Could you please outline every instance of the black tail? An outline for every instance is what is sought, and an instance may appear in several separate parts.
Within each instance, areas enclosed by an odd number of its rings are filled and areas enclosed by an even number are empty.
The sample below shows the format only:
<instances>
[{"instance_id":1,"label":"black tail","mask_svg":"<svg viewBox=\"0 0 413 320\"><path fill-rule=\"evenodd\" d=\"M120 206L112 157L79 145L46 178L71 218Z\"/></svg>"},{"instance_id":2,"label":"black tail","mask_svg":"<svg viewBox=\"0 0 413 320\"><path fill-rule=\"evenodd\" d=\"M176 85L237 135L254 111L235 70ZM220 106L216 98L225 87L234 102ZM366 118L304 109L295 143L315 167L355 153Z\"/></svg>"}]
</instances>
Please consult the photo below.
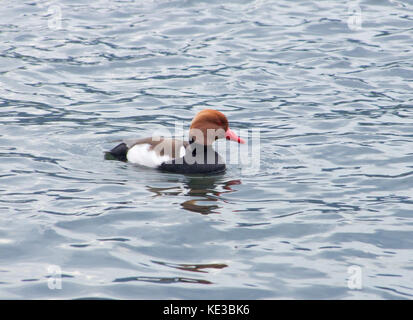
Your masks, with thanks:
<instances>
[{"instance_id":1,"label":"black tail","mask_svg":"<svg viewBox=\"0 0 413 320\"><path fill-rule=\"evenodd\" d=\"M122 143L120 144L111 150L107 152L105 152L105 159L108 160L118 160L126 162L127 160L127 156L128 148L126 144L124 143Z\"/></svg>"}]
</instances>

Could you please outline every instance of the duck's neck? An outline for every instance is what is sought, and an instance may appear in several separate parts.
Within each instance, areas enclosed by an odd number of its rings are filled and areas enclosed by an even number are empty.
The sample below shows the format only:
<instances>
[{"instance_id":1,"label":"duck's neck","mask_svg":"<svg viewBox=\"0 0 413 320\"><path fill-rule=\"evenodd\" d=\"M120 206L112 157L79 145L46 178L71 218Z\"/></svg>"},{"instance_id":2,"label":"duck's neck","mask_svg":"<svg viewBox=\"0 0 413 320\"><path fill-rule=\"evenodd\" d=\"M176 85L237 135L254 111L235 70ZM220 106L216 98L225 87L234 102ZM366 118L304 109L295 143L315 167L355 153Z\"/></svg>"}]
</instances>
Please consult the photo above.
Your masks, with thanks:
<instances>
[{"instance_id":1,"label":"duck's neck","mask_svg":"<svg viewBox=\"0 0 413 320\"><path fill-rule=\"evenodd\" d=\"M187 147L186 156L185 156L187 161L189 158L191 163L203 164L212 165L223 164L224 162L223 160L211 145L206 145L197 143L193 138L189 142L189 146Z\"/></svg>"},{"instance_id":2,"label":"duck's neck","mask_svg":"<svg viewBox=\"0 0 413 320\"><path fill-rule=\"evenodd\" d=\"M202 144L197 143L193 137L190 138L189 143L190 149L195 157L196 153L196 150L203 150L204 152L204 154L207 150L211 150L211 149L215 152L213 148L212 149L212 145L208 145Z\"/></svg>"}]
</instances>

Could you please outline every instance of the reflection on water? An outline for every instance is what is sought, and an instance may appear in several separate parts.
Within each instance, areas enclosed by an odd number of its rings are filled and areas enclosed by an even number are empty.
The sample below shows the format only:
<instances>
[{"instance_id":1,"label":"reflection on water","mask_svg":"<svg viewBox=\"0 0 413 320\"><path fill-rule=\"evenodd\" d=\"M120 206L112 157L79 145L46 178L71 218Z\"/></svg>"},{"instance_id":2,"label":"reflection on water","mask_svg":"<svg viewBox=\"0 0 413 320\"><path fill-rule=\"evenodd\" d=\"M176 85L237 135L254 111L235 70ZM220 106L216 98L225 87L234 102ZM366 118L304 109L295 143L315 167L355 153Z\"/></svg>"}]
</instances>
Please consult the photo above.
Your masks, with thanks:
<instances>
[{"instance_id":1,"label":"reflection on water","mask_svg":"<svg viewBox=\"0 0 413 320\"><path fill-rule=\"evenodd\" d=\"M223 177L221 174L216 176L206 177L189 177L185 182L183 187L175 186L177 187L155 187L147 186L147 190L154 193L154 197L165 196L175 196L182 195L196 198L186 200L181 203L181 207L186 210L203 214L220 213L219 209L221 208L219 201L226 201L220 198L221 195L226 193L235 192L230 186L241 184L241 180L237 179L237 180L222 181Z\"/></svg>"},{"instance_id":2,"label":"reflection on water","mask_svg":"<svg viewBox=\"0 0 413 320\"><path fill-rule=\"evenodd\" d=\"M203 279L199 279L184 277L149 277L137 276L128 277L117 278L112 281L115 282L132 282L136 281L168 284L173 283L187 283L208 284L212 284L213 282ZM208 273L207 269L212 269L219 270L228 267L228 265L220 263L200 264L177 264L168 262L156 261L151 261L154 263L159 265L181 270L186 271L202 273Z\"/></svg>"},{"instance_id":3,"label":"reflection on water","mask_svg":"<svg viewBox=\"0 0 413 320\"><path fill-rule=\"evenodd\" d=\"M118 278L113 281L114 282L123 282L140 281L144 282L161 283L165 284L178 283L186 283L207 284L212 284L212 282L206 280L189 278L179 277L170 277L172 278L166 277L128 277L124 278Z\"/></svg>"},{"instance_id":4,"label":"reflection on water","mask_svg":"<svg viewBox=\"0 0 413 320\"><path fill-rule=\"evenodd\" d=\"M222 269L228 267L228 265L226 264L215 263L207 264L178 264L170 263L159 261L151 261L160 265L166 266L177 269L186 271L197 272L205 273L208 272L204 269Z\"/></svg>"}]
</instances>

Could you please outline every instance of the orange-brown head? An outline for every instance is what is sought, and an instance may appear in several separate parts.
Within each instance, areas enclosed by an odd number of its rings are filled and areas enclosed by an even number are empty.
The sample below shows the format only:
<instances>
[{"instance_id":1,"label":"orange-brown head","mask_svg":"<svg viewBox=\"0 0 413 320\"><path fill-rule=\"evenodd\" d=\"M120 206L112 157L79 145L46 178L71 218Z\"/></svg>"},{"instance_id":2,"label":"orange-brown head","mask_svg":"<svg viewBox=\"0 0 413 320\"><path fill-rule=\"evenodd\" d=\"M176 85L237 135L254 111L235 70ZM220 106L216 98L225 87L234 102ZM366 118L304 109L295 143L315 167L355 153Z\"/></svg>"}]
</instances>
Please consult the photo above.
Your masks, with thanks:
<instances>
[{"instance_id":1,"label":"orange-brown head","mask_svg":"<svg viewBox=\"0 0 413 320\"><path fill-rule=\"evenodd\" d=\"M198 143L206 145L210 145L216 140L221 138L225 138L229 140L235 141L239 143L245 143L245 141L237 136L229 127L228 120L224 114L216 110L208 109L204 109L197 114L192 121L189 134L190 138L195 140Z\"/></svg>"}]
</instances>

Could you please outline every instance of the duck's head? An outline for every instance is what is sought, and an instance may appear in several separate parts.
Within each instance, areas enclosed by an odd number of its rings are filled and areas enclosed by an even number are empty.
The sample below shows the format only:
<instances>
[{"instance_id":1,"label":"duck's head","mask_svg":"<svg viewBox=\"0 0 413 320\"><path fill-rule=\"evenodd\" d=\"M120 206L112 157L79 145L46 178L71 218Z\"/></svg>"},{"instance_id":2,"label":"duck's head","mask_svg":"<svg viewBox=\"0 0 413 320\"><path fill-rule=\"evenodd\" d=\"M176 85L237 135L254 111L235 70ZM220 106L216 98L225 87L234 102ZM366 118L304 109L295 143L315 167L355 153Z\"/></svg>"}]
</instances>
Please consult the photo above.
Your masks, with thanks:
<instances>
[{"instance_id":1,"label":"duck's head","mask_svg":"<svg viewBox=\"0 0 413 320\"><path fill-rule=\"evenodd\" d=\"M190 128L189 136L190 140L192 140L200 144L211 145L215 140L225 138L228 140L235 141L239 143L244 144L246 141L236 135L229 127L228 120L224 114L216 110L208 109L204 109L197 114L192 121Z\"/></svg>"}]
</instances>

